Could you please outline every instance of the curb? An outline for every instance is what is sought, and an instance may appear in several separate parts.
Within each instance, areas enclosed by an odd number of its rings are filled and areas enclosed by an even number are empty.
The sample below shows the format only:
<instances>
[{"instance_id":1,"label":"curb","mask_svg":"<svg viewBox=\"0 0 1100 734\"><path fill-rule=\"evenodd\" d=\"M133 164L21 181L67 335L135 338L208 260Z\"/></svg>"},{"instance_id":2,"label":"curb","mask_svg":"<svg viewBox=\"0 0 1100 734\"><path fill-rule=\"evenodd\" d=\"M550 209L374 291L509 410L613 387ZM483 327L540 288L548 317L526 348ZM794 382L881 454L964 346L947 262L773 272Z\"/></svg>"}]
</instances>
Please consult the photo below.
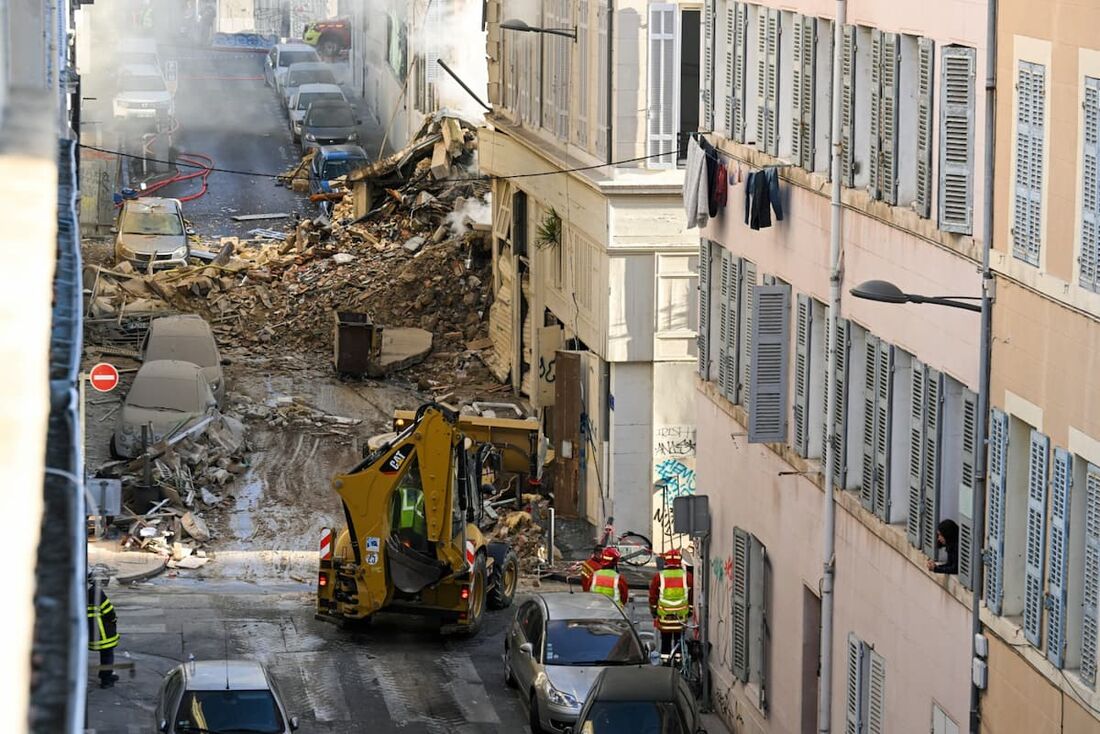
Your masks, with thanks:
<instances>
[{"instance_id":1,"label":"curb","mask_svg":"<svg viewBox=\"0 0 1100 734\"><path fill-rule=\"evenodd\" d=\"M159 575L164 572L167 566L167 559L162 558L160 563L152 569L129 575L118 575L112 576L119 585L125 586L152 578Z\"/></svg>"}]
</instances>

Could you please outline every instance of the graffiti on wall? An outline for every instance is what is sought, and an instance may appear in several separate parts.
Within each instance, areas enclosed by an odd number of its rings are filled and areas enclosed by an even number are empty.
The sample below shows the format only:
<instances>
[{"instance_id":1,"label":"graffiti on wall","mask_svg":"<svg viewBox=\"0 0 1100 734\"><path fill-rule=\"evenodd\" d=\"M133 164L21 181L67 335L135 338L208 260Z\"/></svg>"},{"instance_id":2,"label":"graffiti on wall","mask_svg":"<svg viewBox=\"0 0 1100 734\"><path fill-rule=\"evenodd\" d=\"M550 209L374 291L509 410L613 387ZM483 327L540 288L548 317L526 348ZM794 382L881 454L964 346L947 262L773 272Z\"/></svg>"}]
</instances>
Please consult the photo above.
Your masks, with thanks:
<instances>
[{"instance_id":1,"label":"graffiti on wall","mask_svg":"<svg viewBox=\"0 0 1100 734\"><path fill-rule=\"evenodd\" d=\"M654 491L652 499L653 537L654 546L662 551L671 548L690 548L692 539L674 533L674 500L678 497L694 495L696 491L695 461L696 441L695 427L686 425L660 425L654 429Z\"/></svg>"}]
</instances>

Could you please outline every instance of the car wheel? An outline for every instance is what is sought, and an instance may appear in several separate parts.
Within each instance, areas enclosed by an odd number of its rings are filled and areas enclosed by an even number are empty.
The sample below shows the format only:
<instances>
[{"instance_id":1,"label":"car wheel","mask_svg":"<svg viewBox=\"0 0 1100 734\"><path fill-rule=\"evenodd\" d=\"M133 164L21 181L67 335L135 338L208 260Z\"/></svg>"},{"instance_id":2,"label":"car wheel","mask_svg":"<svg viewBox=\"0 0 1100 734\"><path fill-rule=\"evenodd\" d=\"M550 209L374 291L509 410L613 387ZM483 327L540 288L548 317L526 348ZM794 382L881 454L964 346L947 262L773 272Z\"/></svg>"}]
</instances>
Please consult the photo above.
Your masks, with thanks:
<instances>
[{"instance_id":1,"label":"car wheel","mask_svg":"<svg viewBox=\"0 0 1100 734\"><path fill-rule=\"evenodd\" d=\"M537 696L533 690L530 695L529 706L529 724L532 734L543 734L544 730L541 723L538 711Z\"/></svg>"}]
</instances>

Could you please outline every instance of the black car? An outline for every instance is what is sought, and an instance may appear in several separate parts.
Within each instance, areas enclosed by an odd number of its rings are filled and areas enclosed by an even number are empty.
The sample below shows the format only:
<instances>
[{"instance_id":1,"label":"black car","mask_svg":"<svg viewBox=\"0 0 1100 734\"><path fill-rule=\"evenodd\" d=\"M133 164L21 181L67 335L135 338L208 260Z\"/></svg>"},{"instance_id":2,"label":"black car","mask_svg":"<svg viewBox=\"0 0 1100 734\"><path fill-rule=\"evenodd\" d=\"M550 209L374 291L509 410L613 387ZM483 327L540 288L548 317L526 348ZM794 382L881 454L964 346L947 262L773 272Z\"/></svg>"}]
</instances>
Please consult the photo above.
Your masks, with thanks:
<instances>
[{"instance_id":1,"label":"black car","mask_svg":"<svg viewBox=\"0 0 1100 734\"><path fill-rule=\"evenodd\" d=\"M572 732L576 734L705 734L695 701L689 688L674 668L650 666L638 668L633 667L609 668L603 670L594 683Z\"/></svg>"}]
</instances>

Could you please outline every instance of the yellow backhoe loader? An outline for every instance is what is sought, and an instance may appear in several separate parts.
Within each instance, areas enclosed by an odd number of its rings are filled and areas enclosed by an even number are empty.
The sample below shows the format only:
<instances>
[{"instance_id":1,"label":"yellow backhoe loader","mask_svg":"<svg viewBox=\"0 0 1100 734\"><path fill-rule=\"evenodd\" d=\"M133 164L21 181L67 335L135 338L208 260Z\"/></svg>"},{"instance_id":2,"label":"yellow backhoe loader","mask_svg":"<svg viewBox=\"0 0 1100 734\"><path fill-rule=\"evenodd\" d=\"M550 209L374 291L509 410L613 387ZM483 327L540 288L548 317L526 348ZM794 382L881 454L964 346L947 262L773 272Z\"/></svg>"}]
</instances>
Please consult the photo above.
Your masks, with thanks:
<instances>
[{"instance_id":1,"label":"yellow backhoe loader","mask_svg":"<svg viewBox=\"0 0 1100 734\"><path fill-rule=\"evenodd\" d=\"M507 469L529 470L537 482L539 431L538 421L464 416L436 403L426 403L414 413L399 413L395 421L397 432L349 472L335 477L332 485L343 501L347 527L333 540L331 531L322 531L316 618L343 624L370 620L377 611L400 612L437 617L444 633L476 634L481 625L486 606L499 609L511 605L519 574L517 557L506 543L488 542L480 527L483 521L482 480L487 473Z\"/></svg>"}]
</instances>

